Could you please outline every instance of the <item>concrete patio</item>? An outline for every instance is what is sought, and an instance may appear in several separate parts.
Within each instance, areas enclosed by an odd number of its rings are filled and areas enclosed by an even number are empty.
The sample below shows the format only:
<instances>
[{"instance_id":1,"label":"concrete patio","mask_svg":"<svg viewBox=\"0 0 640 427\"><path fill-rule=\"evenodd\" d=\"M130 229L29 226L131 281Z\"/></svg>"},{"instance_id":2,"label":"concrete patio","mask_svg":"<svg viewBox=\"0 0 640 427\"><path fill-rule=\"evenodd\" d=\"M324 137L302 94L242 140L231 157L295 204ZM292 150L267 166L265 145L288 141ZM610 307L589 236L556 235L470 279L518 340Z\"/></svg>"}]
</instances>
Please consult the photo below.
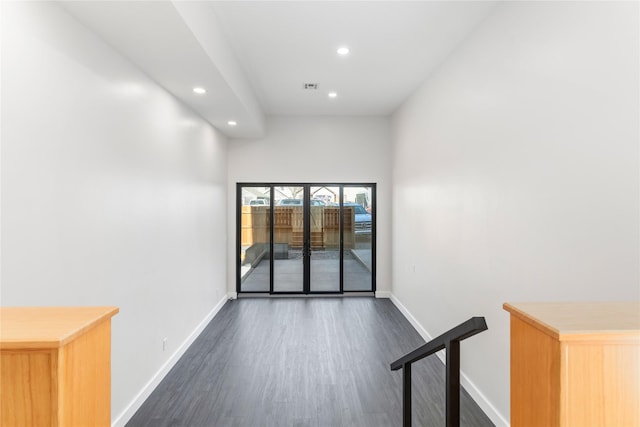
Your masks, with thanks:
<instances>
[{"instance_id":1,"label":"concrete patio","mask_svg":"<svg viewBox=\"0 0 640 427\"><path fill-rule=\"evenodd\" d=\"M339 292L339 251L314 251L311 256L311 292ZM371 291L371 251L364 249L344 250L344 291ZM290 250L288 259L274 259L274 292L303 292L303 267L302 252L298 250ZM263 257L252 269L250 265L242 266L242 275L241 292L269 292L269 257Z\"/></svg>"}]
</instances>

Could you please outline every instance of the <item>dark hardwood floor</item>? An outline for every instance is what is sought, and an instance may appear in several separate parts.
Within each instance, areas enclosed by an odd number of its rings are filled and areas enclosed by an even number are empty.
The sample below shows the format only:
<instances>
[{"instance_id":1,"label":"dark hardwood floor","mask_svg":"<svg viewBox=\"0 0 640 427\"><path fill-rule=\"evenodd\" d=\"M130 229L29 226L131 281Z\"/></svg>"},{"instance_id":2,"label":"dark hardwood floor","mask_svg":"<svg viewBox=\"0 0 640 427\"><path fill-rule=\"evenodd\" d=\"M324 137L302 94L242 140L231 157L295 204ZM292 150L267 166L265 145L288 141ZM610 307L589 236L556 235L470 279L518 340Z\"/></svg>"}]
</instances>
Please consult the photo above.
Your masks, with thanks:
<instances>
[{"instance_id":1,"label":"dark hardwood floor","mask_svg":"<svg viewBox=\"0 0 640 427\"><path fill-rule=\"evenodd\" d=\"M343 426L402 426L401 371L389 371L391 362L425 342L389 300L366 297L338 298L244 298L227 303L129 422L128 427L143 426L312 426L316 427ZM444 366L437 357L433 356L414 364L412 371L413 381L413 426L444 426ZM494 425L464 390L461 396L461 426L490 426Z\"/></svg>"}]
</instances>

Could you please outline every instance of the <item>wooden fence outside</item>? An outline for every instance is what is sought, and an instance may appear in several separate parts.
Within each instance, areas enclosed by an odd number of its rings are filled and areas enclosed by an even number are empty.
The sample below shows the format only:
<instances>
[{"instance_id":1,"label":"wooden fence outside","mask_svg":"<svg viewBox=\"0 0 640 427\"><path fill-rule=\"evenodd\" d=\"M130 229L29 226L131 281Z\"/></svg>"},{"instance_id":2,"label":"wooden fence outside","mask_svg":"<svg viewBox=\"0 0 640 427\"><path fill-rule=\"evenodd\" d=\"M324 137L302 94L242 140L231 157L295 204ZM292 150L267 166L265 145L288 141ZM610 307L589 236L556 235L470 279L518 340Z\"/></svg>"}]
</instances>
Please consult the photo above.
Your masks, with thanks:
<instances>
[{"instance_id":1,"label":"wooden fence outside","mask_svg":"<svg viewBox=\"0 0 640 427\"><path fill-rule=\"evenodd\" d=\"M311 206L311 245L312 249L333 248L338 248L340 241L339 237L340 223L340 210L338 206ZM274 206L274 243L285 243L294 248L301 248L303 244L303 206ZM241 222L241 245L246 247L261 243L269 243L270 217L270 206L250 206L244 205L242 209ZM355 248L354 219L354 207L344 207L344 248Z\"/></svg>"}]
</instances>

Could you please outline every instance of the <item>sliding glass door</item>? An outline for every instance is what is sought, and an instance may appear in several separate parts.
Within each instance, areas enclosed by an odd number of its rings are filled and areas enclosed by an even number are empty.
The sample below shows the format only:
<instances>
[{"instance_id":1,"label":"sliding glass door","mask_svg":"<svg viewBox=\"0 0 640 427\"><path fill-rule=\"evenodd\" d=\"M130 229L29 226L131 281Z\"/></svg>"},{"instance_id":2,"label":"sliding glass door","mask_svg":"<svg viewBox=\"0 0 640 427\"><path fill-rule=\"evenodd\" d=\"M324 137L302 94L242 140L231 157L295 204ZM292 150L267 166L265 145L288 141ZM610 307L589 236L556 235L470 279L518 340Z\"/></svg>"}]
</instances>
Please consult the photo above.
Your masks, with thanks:
<instances>
[{"instance_id":1,"label":"sliding glass door","mask_svg":"<svg viewBox=\"0 0 640 427\"><path fill-rule=\"evenodd\" d=\"M343 283L344 291L370 291L373 277L374 232L373 221L374 210L373 205L373 186L344 186L343 207L344 240L343 249Z\"/></svg>"},{"instance_id":2,"label":"sliding glass door","mask_svg":"<svg viewBox=\"0 0 640 427\"><path fill-rule=\"evenodd\" d=\"M360 292L375 292L375 184L358 185L354 184L237 184L237 292L242 293L288 293L292 294Z\"/></svg>"},{"instance_id":3,"label":"sliding glass door","mask_svg":"<svg viewBox=\"0 0 640 427\"><path fill-rule=\"evenodd\" d=\"M337 293L342 292L340 279L341 275L340 261L341 251L340 208L339 204L341 187L337 186L310 186L310 195L310 288L310 292L330 292Z\"/></svg>"},{"instance_id":4,"label":"sliding glass door","mask_svg":"<svg viewBox=\"0 0 640 427\"><path fill-rule=\"evenodd\" d=\"M270 292L271 264L270 260L271 256L271 192L269 186L243 186L239 190L240 207L238 211L238 253L239 261L237 274L242 283L242 291L247 292Z\"/></svg>"},{"instance_id":5,"label":"sliding glass door","mask_svg":"<svg viewBox=\"0 0 640 427\"><path fill-rule=\"evenodd\" d=\"M305 247L304 228L306 206L303 185L274 187L274 230L273 282L272 293L302 293L304 289L304 268L306 251Z\"/></svg>"}]
</instances>

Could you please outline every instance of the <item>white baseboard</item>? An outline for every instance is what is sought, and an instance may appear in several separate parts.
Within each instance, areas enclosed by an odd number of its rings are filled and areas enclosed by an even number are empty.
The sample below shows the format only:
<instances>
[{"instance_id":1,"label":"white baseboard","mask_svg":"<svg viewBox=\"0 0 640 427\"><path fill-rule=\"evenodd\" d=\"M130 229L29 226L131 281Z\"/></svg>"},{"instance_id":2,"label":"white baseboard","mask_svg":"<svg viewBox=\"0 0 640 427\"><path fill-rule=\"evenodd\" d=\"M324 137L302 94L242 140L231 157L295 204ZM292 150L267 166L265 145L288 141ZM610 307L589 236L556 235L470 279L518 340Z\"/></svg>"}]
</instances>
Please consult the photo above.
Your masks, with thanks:
<instances>
[{"instance_id":1,"label":"white baseboard","mask_svg":"<svg viewBox=\"0 0 640 427\"><path fill-rule=\"evenodd\" d=\"M375 298L391 298L392 295L391 292L387 291L376 291L375 294Z\"/></svg>"},{"instance_id":2,"label":"white baseboard","mask_svg":"<svg viewBox=\"0 0 640 427\"><path fill-rule=\"evenodd\" d=\"M469 378L462 370L460 372L461 384L474 400L497 427L509 427L510 423L506 419ZM396 296L390 293L390 298L393 303L411 324L426 342L434 339L431 335L399 300ZM446 364L446 358L445 349L436 353L439 359Z\"/></svg>"},{"instance_id":3,"label":"white baseboard","mask_svg":"<svg viewBox=\"0 0 640 427\"><path fill-rule=\"evenodd\" d=\"M238 293L236 292L229 292L227 293L227 297L229 300L233 300L237 299L238 295Z\"/></svg>"},{"instance_id":4,"label":"white baseboard","mask_svg":"<svg viewBox=\"0 0 640 427\"><path fill-rule=\"evenodd\" d=\"M395 295L391 294L390 298L392 302L416 330L425 341L425 342L430 342L433 338L429 333L417 320L409 311L398 299ZM443 350L436 353L437 357L445 364L446 358L445 351Z\"/></svg>"},{"instance_id":5,"label":"white baseboard","mask_svg":"<svg viewBox=\"0 0 640 427\"><path fill-rule=\"evenodd\" d=\"M229 296L224 296L216 305L196 327L192 332L149 381L145 385L142 389L125 409L112 423L112 427L124 427L127 422L131 419L136 412L164 378L171 369L177 362L228 300Z\"/></svg>"}]
</instances>

